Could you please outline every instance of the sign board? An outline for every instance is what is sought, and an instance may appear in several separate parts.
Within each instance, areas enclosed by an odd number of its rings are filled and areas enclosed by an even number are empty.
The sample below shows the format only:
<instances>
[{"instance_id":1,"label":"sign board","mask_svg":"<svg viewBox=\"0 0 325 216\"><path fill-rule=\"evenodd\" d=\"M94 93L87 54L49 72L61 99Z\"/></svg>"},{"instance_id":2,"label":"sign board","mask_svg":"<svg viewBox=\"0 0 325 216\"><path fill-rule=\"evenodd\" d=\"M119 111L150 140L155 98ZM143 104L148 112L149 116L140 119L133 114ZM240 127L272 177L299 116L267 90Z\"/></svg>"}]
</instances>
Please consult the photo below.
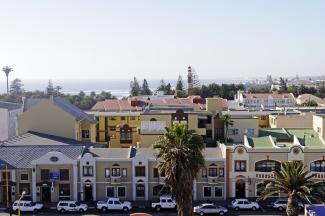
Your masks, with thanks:
<instances>
[{"instance_id":1,"label":"sign board","mask_svg":"<svg viewBox=\"0 0 325 216\"><path fill-rule=\"evenodd\" d=\"M50 172L49 176L50 180L59 180L60 178L60 173L58 172Z\"/></svg>"}]
</instances>

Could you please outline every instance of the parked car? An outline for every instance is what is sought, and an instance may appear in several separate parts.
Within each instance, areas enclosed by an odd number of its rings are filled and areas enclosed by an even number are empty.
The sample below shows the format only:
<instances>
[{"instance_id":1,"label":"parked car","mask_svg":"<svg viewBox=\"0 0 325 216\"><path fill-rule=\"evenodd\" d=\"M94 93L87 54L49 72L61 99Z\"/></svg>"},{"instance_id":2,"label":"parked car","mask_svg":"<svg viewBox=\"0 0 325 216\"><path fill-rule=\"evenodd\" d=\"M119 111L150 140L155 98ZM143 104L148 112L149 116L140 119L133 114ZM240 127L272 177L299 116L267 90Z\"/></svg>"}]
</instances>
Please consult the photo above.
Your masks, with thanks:
<instances>
[{"instance_id":1,"label":"parked car","mask_svg":"<svg viewBox=\"0 0 325 216\"><path fill-rule=\"evenodd\" d=\"M234 210L245 209L250 209L254 211L259 209L260 207L258 203L249 201L250 200L244 199L234 199L231 204L231 206Z\"/></svg>"},{"instance_id":2,"label":"parked car","mask_svg":"<svg viewBox=\"0 0 325 216\"><path fill-rule=\"evenodd\" d=\"M85 204L82 204L76 201L59 201L57 205L57 211L62 212L60 213L71 212L86 212L88 208L89 207Z\"/></svg>"},{"instance_id":3,"label":"parked car","mask_svg":"<svg viewBox=\"0 0 325 216\"><path fill-rule=\"evenodd\" d=\"M39 203L36 203L31 201L21 200L20 203L20 211L25 212L37 212L43 209L43 204ZM18 211L18 200L17 200L13 203L12 207L13 211Z\"/></svg>"},{"instance_id":4,"label":"parked car","mask_svg":"<svg viewBox=\"0 0 325 216\"><path fill-rule=\"evenodd\" d=\"M277 210L282 211L286 209L288 200L286 199L278 199L273 203L272 207L275 209L279 209ZM298 206L299 210L303 210L304 208L304 204L300 202L298 202Z\"/></svg>"},{"instance_id":5,"label":"parked car","mask_svg":"<svg viewBox=\"0 0 325 216\"><path fill-rule=\"evenodd\" d=\"M164 195L166 196L162 196L159 198L159 202L153 202L151 206L158 212L162 210L163 209L175 209L176 207L176 203L170 195Z\"/></svg>"},{"instance_id":6,"label":"parked car","mask_svg":"<svg viewBox=\"0 0 325 216\"><path fill-rule=\"evenodd\" d=\"M193 211L195 214L199 214L201 216L209 214L216 214L223 215L227 213L228 211L228 209L222 206L217 206L211 203L205 203L194 207Z\"/></svg>"},{"instance_id":7,"label":"parked car","mask_svg":"<svg viewBox=\"0 0 325 216\"><path fill-rule=\"evenodd\" d=\"M118 199L120 198L109 198L108 200L104 201L98 201L97 204L97 209L102 211L105 212L108 210L122 210L126 212L132 209L132 205L131 202L125 201L123 202Z\"/></svg>"}]
</instances>

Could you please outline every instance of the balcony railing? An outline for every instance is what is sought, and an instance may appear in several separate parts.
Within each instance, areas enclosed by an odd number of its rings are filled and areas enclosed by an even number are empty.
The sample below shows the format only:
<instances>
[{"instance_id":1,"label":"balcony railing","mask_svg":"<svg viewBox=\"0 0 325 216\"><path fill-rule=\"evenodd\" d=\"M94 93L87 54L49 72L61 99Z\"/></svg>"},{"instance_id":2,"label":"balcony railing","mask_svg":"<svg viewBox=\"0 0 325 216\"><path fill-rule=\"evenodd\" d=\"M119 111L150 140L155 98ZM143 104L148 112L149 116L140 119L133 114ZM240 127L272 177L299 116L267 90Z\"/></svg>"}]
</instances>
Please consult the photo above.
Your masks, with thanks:
<instances>
[{"instance_id":1,"label":"balcony railing","mask_svg":"<svg viewBox=\"0 0 325 216\"><path fill-rule=\"evenodd\" d=\"M111 184L120 184L121 182L121 176L111 176L110 180L111 178Z\"/></svg>"},{"instance_id":2,"label":"balcony railing","mask_svg":"<svg viewBox=\"0 0 325 216\"><path fill-rule=\"evenodd\" d=\"M210 176L206 177L208 178L208 184L215 184L222 183L224 181L224 177L214 176Z\"/></svg>"},{"instance_id":3,"label":"balcony railing","mask_svg":"<svg viewBox=\"0 0 325 216\"><path fill-rule=\"evenodd\" d=\"M256 172L256 178L259 179L273 179L274 178L274 174L270 172Z\"/></svg>"},{"instance_id":4,"label":"balcony railing","mask_svg":"<svg viewBox=\"0 0 325 216\"><path fill-rule=\"evenodd\" d=\"M316 174L314 177L314 179L325 179L325 173L323 172L312 172L312 174Z\"/></svg>"}]
</instances>

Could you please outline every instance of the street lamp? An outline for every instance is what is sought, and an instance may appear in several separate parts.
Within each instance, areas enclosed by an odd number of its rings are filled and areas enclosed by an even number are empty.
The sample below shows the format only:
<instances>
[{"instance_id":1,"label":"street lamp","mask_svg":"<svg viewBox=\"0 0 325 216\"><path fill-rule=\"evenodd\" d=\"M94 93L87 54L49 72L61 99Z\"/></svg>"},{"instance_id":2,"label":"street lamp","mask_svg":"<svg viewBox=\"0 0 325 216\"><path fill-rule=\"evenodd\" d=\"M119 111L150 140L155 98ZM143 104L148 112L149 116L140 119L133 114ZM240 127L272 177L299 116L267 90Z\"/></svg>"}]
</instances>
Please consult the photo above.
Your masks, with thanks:
<instances>
[{"instance_id":1,"label":"street lamp","mask_svg":"<svg viewBox=\"0 0 325 216\"><path fill-rule=\"evenodd\" d=\"M20 216L20 202L22 198L23 198L26 193L27 192L23 191L18 201L18 216Z\"/></svg>"}]
</instances>

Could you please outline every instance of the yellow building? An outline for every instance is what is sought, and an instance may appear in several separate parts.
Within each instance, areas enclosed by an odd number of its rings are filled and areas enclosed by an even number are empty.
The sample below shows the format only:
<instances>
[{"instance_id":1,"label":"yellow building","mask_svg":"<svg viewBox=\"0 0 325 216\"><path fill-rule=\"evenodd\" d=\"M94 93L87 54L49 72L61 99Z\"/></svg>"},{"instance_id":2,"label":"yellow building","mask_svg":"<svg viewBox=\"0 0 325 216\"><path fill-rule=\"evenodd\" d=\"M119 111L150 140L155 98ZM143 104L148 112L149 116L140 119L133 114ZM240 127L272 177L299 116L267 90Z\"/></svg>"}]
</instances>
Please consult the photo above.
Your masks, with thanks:
<instances>
[{"instance_id":1,"label":"yellow building","mask_svg":"<svg viewBox=\"0 0 325 216\"><path fill-rule=\"evenodd\" d=\"M109 147L117 148L124 147L137 146L140 140L140 112L99 112L93 111L87 113L91 115L98 121L96 137L96 141L100 143L108 144Z\"/></svg>"},{"instance_id":2,"label":"yellow building","mask_svg":"<svg viewBox=\"0 0 325 216\"><path fill-rule=\"evenodd\" d=\"M97 122L83 111L61 98L53 98L48 99L28 99L24 100L24 112L17 118L18 124L18 135L24 134L30 131L66 138L78 141L87 141L96 142L96 126Z\"/></svg>"}]
</instances>

